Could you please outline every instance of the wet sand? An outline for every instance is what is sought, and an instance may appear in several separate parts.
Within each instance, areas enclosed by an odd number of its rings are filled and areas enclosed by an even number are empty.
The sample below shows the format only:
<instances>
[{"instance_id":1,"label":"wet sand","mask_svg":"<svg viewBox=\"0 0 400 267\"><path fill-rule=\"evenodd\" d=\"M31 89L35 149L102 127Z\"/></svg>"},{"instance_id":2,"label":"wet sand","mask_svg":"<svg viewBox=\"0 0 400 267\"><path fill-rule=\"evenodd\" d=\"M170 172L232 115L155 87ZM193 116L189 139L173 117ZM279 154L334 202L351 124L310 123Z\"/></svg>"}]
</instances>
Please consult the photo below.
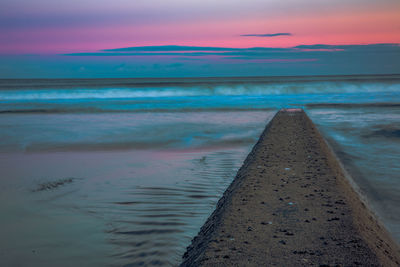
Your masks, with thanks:
<instances>
[{"instance_id":1,"label":"wet sand","mask_svg":"<svg viewBox=\"0 0 400 267\"><path fill-rule=\"evenodd\" d=\"M281 110L268 125L241 168L236 177L217 204L216 209L208 219L183 256L182 266L265 266L271 265L284 266L400 266L400 248L376 218L362 199L334 154L307 115L299 109Z\"/></svg>"}]
</instances>

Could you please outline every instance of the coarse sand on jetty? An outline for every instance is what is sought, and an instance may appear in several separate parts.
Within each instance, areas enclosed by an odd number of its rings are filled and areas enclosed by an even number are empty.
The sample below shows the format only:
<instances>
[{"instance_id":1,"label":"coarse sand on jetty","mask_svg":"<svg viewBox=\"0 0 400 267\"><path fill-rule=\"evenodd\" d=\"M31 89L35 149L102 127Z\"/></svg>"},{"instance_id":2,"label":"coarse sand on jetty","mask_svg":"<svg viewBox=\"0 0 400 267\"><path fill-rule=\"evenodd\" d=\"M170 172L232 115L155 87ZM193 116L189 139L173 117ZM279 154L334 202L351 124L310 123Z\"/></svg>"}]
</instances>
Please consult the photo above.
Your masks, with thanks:
<instances>
[{"instance_id":1,"label":"coarse sand on jetty","mask_svg":"<svg viewBox=\"0 0 400 267\"><path fill-rule=\"evenodd\" d=\"M338 160L306 113L300 109L280 110L268 125L241 168L236 177L217 204L216 209L208 219L183 256L182 266L268 266L272 265L283 266L400 266L400 251L398 246L362 200L354 188Z\"/></svg>"}]
</instances>

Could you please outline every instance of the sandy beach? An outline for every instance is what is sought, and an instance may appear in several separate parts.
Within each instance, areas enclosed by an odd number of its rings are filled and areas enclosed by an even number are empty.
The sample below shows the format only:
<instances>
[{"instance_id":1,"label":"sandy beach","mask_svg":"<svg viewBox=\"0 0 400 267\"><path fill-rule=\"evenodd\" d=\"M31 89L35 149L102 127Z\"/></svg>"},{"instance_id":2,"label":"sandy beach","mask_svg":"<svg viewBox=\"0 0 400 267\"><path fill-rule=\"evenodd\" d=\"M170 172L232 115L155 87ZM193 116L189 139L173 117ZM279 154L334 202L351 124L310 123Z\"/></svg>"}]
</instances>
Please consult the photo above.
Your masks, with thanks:
<instances>
[{"instance_id":1,"label":"sandy beach","mask_svg":"<svg viewBox=\"0 0 400 267\"><path fill-rule=\"evenodd\" d=\"M281 110L268 125L241 168L236 177L217 204L216 209L208 219L183 256L182 266L268 266L272 265L283 266L357 266L399 266L400 260L399 247L356 192L341 165L315 126L302 110Z\"/></svg>"}]
</instances>

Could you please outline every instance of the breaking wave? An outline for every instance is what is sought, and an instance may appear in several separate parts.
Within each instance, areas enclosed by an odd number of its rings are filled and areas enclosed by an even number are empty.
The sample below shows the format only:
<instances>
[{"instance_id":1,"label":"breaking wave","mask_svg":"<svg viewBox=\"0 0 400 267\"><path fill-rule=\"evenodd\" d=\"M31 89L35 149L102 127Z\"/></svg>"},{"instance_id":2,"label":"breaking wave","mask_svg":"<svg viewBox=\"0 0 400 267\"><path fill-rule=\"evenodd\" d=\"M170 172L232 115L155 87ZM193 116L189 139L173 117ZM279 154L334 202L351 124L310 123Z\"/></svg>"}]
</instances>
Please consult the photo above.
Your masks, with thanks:
<instances>
[{"instance_id":1,"label":"breaking wave","mask_svg":"<svg viewBox=\"0 0 400 267\"><path fill-rule=\"evenodd\" d=\"M193 81L185 79L177 79L173 81L163 81L157 82L149 80L146 82L128 82L121 79L114 80L114 82L100 80L92 83L88 82L76 81L74 87L72 86L73 82L69 80L64 82L60 81L56 84L53 82L45 82L41 80L31 80L22 84L18 84L14 85L10 83L6 86L2 80L0 83L0 101L63 100L86 99L120 99L153 98L196 96L233 96L252 95L257 96L280 95L319 94L346 93L396 92L400 92L400 77L395 76L388 79L384 77L380 79L376 77L372 80L356 78L350 78L334 80L331 78L321 79L305 79L295 80L288 78L283 78L279 79L275 78L261 80L254 78L253 80L249 78L238 79L233 82L232 79L221 79L208 81L208 78L198 79Z\"/></svg>"}]
</instances>

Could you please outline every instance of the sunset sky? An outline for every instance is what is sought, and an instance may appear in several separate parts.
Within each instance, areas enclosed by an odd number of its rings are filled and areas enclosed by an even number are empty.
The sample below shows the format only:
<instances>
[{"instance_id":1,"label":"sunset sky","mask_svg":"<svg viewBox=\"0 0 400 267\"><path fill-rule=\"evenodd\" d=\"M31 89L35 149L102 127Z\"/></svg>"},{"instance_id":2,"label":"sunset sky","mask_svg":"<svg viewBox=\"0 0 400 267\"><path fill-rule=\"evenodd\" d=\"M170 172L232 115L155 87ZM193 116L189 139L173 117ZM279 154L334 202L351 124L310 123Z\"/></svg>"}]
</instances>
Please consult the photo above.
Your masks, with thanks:
<instances>
[{"instance_id":1,"label":"sunset sky","mask_svg":"<svg viewBox=\"0 0 400 267\"><path fill-rule=\"evenodd\" d=\"M179 69L165 74L162 66L188 66L182 75L208 75L217 71L215 75L251 75L237 70L232 66L230 71L225 71L223 64L236 64L240 60L258 70L257 75L270 73L280 75L274 66L282 69L282 64L287 65L281 75L290 74L296 71L296 65L312 67L324 65L323 59L336 53L347 52L346 57L361 53L370 58L375 65L384 61L386 68L368 69L361 65L358 72L355 65L350 72L367 73L379 71L394 73L400 72L398 60L400 37L400 0L339 0L331 1L309 0L217 0L134 0L75 0L65 1L43 0L2 0L0 4L0 77L95 77L108 73L111 77L142 76L179 76ZM221 48L285 48L286 55L262 52L259 58L253 52L250 58L234 58L219 54L188 54L191 46L196 51L211 52L198 47ZM172 46L185 46L168 55L150 49L151 55L141 49L140 53L102 55L105 50L132 47L159 46L164 48ZM341 73L330 64L329 68L319 74ZM373 56L364 45L391 44L378 46L365 46L374 49ZM212 65L210 73L199 70L208 65ZM317 44L330 45L329 49L313 46ZM204 61L200 64L187 63L195 59ZM308 49L295 47L309 45ZM155 65L158 71L150 73ZM354 52L349 54L347 48ZM314 73L311 67L309 74Z\"/></svg>"}]
</instances>

